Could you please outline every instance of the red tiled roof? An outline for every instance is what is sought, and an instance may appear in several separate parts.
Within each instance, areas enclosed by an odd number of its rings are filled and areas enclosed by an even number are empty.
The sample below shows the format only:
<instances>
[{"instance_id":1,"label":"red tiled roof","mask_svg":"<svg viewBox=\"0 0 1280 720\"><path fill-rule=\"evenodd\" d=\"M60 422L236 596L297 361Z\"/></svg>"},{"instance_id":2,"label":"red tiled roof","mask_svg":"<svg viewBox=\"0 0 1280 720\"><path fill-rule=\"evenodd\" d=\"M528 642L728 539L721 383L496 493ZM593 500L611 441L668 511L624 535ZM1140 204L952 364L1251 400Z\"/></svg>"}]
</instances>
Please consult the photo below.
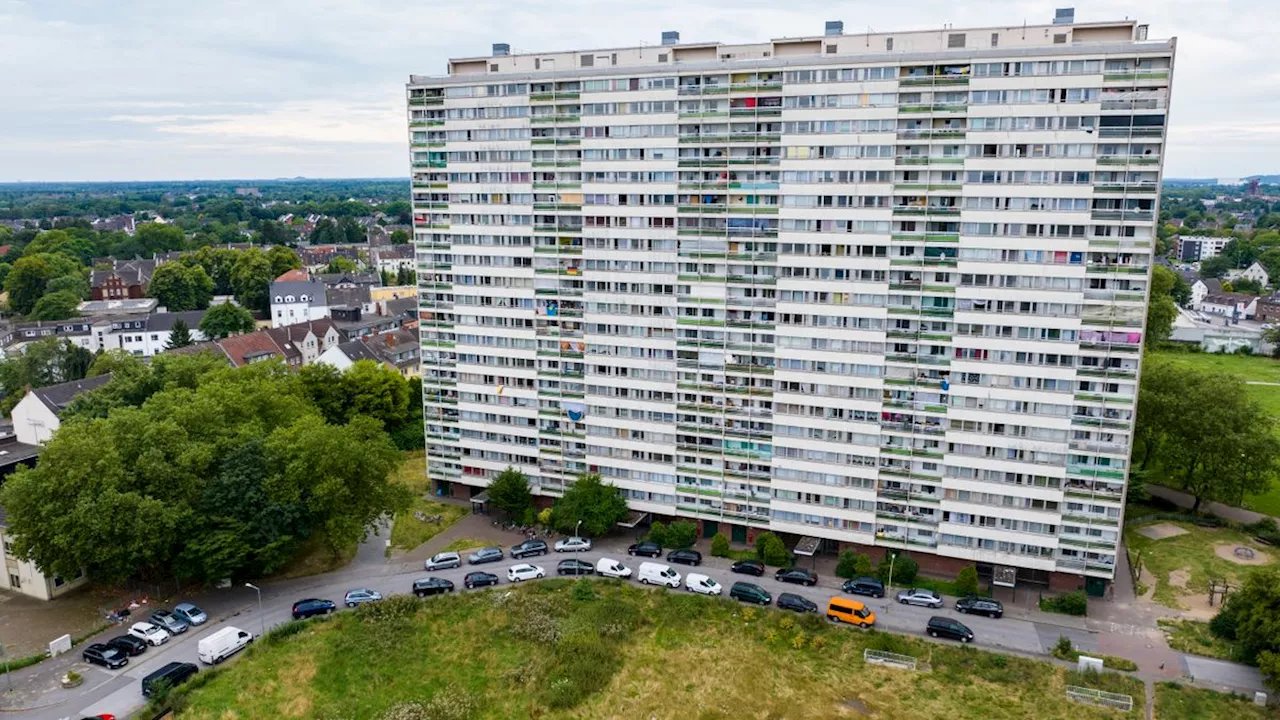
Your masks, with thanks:
<instances>
[{"instance_id":1,"label":"red tiled roof","mask_svg":"<svg viewBox=\"0 0 1280 720\"><path fill-rule=\"evenodd\" d=\"M297 269L287 271L275 279L276 282L305 282L310 279L306 271Z\"/></svg>"}]
</instances>

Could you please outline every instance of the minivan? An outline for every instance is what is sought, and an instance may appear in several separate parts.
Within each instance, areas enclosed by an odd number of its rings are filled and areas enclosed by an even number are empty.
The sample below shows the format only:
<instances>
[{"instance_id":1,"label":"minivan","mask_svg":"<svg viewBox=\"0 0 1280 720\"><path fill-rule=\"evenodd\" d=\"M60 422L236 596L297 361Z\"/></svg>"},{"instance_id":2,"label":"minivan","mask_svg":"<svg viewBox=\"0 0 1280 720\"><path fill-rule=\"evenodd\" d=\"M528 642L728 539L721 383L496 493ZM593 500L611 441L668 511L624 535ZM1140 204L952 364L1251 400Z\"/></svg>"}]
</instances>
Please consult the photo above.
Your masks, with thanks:
<instances>
[{"instance_id":1,"label":"minivan","mask_svg":"<svg viewBox=\"0 0 1280 720\"><path fill-rule=\"evenodd\" d=\"M650 584L663 585L674 588L679 588L682 575L668 565L649 562L642 562L639 567L638 577L642 584Z\"/></svg>"},{"instance_id":2,"label":"minivan","mask_svg":"<svg viewBox=\"0 0 1280 720\"><path fill-rule=\"evenodd\" d=\"M596 573L601 576L607 577L624 578L628 578L632 575L632 570L616 560L609 558L602 558L597 562L596 569Z\"/></svg>"},{"instance_id":3,"label":"minivan","mask_svg":"<svg viewBox=\"0 0 1280 720\"><path fill-rule=\"evenodd\" d=\"M171 688L183 683L198 672L198 668L194 663L171 662L141 679L141 689L143 697L150 697L155 688L159 683L164 682Z\"/></svg>"},{"instance_id":4,"label":"minivan","mask_svg":"<svg viewBox=\"0 0 1280 720\"><path fill-rule=\"evenodd\" d=\"M843 591L851 594L882 598L885 596L885 589L883 584L879 579L868 577L860 577L845 581L842 586Z\"/></svg>"},{"instance_id":5,"label":"minivan","mask_svg":"<svg viewBox=\"0 0 1280 720\"><path fill-rule=\"evenodd\" d=\"M219 663L226 658L244 648L254 640L253 636L248 632L232 626L228 626L200 639L197 648L198 657L201 662L211 665Z\"/></svg>"},{"instance_id":6,"label":"minivan","mask_svg":"<svg viewBox=\"0 0 1280 720\"><path fill-rule=\"evenodd\" d=\"M838 596L832 596L829 601L826 612L828 620L834 623L848 623L864 628L872 627L876 621L875 613L863 603L859 601Z\"/></svg>"},{"instance_id":7,"label":"minivan","mask_svg":"<svg viewBox=\"0 0 1280 720\"><path fill-rule=\"evenodd\" d=\"M965 625L955 620L941 616L932 616L927 623L927 633L932 637L945 637L958 640L964 643L971 642L974 638L973 632Z\"/></svg>"},{"instance_id":8,"label":"minivan","mask_svg":"<svg viewBox=\"0 0 1280 720\"><path fill-rule=\"evenodd\" d=\"M763 605L769 605L773 602L771 595L761 587L752 583L742 582L735 582L731 588L730 593L730 597L743 602L748 602Z\"/></svg>"}]
</instances>

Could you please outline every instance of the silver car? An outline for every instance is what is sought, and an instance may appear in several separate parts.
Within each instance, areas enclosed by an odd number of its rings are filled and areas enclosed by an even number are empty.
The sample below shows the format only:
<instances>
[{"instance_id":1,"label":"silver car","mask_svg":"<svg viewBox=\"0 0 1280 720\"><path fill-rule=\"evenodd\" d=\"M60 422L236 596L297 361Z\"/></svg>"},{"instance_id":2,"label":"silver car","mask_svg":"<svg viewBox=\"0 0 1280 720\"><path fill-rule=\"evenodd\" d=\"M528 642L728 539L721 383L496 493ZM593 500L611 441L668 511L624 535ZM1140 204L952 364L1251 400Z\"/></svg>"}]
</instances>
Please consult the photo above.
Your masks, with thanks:
<instances>
[{"instance_id":1,"label":"silver car","mask_svg":"<svg viewBox=\"0 0 1280 720\"><path fill-rule=\"evenodd\" d=\"M182 603L175 606L172 613L192 626L198 626L207 622L208 618L207 614L202 610L193 604L189 603Z\"/></svg>"},{"instance_id":2,"label":"silver car","mask_svg":"<svg viewBox=\"0 0 1280 720\"><path fill-rule=\"evenodd\" d=\"M149 618L150 622L162 628L172 634L180 634L186 632L189 626L187 622L180 617L166 610L161 609L152 612Z\"/></svg>"},{"instance_id":3,"label":"silver car","mask_svg":"<svg viewBox=\"0 0 1280 720\"><path fill-rule=\"evenodd\" d=\"M504 556L502 548L498 547L483 548L471 554L468 558L468 564L473 565L501 561Z\"/></svg>"},{"instance_id":4,"label":"silver car","mask_svg":"<svg viewBox=\"0 0 1280 720\"><path fill-rule=\"evenodd\" d=\"M435 555L425 561L425 570L430 571L435 571L461 567L462 563L458 552L443 552Z\"/></svg>"},{"instance_id":5,"label":"silver car","mask_svg":"<svg viewBox=\"0 0 1280 720\"><path fill-rule=\"evenodd\" d=\"M916 588L912 588L899 592L896 596L898 603L916 605L932 608L941 608L943 605L943 598L936 592L930 589Z\"/></svg>"},{"instance_id":6,"label":"silver car","mask_svg":"<svg viewBox=\"0 0 1280 720\"><path fill-rule=\"evenodd\" d=\"M380 601L383 597L379 592L371 590L367 588L357 588L347 592L344 597L344 601L347 607L352 608L364 603Z\"/></svg>"}]
</instances>

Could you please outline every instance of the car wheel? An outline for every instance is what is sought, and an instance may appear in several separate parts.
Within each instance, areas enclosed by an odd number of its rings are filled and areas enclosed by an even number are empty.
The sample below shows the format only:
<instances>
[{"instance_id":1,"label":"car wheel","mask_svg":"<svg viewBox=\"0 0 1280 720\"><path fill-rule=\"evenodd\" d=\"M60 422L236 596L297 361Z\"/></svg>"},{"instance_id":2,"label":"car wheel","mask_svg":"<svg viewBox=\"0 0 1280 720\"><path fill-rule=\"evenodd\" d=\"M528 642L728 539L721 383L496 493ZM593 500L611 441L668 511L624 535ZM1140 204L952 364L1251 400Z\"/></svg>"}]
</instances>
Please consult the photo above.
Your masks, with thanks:
<instances>
[{"instance_id":1,"label":"car wheel","mask_svg":"<svg viewBox=\"0 0 1280 720\"><path fill-rule=\"evenodd\" d=\"M900 604L908 604L908 600L905 598L900 598L899 600Z\"/></svg>"},{"instance_id":2,"label":"car wheel","mask_svg":"<svg viewBox=\"0 0 1280 720\"><path fill-rule=\"evenodd\" d=\"M928 633L931 637L936 638L938 637L936 631L930 630Z\"/></svg>"},{"instance_id":3,"label":"car wheel","mask_svg":"<svg viewBox=\"0 0 1280 720\"><path fill-rule=\"evenodd\" d=\"M967 612L965 608L961 607L957 607L956 609L959 613L963 614Z\"/></svg>"},{"instance_id":4,"label":"car wheel","mask_svg":"<svg viewBox=\"0 0 1280 720\"><path fill-rule=\"evenodd\" d=\"M816 585L816 581L811 581L806 583L807 586L812 587Z\"/></svg>"},{"instance_id":5,"label":"car wheel","mask_svg":"<svg viewBox=\"0 0 1280 720\"><path fill-rule=\"evenodd\" d=\"M426 596L426 592L416 592L415 594L418 598L422 598Z\"/></svg>"},{"instance_id":6,"label":"car wheel","mask_svg":"<svg viewBox=\"0 0 1280 720\"><path fill-rule=\"evenodd\" d=\"M1002 613L996 613L992 616L996 619L1000 619L1002 617Z\"/></svg>"},{"instance_id":7,"label":"car wheel","mask_svg":"<svg viewBox=\"0 0 1280 720\"><path fill-rule=\"evenodd\" d=\"M648 585L649 581L645 578L641 578L640 580L641 584Z\"/></svg>"},{"instance_id":8,"label":"car wheel","mask_svg":"<svg viewBox=\"0 0 1280 720\"><path fill-rule=\"evenodd\" d=\"M827 614L826 617L831 623L835 624L839 624L839 618L832 614Z\"/></svg>"},{"instance_id":9,"label":"car wheel","mask_svg":"<svg viewBox=\"0 0 1280 720\"><path fill-rule=\"evenodd\" d=\"M966 643L970 642L971 639L967 637L962 637L961 640L962 643Z\"/></svg>"},{"instance_id":10,"label":"car wheel","mask_svg":"<svg viewBox=\"0 0 1280 720\"><path fill-rule=\"evenodd\" d=\"M333 609L333 608L329 608L325 610L325 615L330 614L335 611Z\"/></svg>"},{"instance_id":11,"label":"car wheel","mask_svg":"<svg viewBox=\"0 0 1280 720\"><path fill-rule=\"evenodd\" d=\"M536 577L539 578L544 578L546 574L542 573L538 573Z\"/></svg>"}]
</instances>

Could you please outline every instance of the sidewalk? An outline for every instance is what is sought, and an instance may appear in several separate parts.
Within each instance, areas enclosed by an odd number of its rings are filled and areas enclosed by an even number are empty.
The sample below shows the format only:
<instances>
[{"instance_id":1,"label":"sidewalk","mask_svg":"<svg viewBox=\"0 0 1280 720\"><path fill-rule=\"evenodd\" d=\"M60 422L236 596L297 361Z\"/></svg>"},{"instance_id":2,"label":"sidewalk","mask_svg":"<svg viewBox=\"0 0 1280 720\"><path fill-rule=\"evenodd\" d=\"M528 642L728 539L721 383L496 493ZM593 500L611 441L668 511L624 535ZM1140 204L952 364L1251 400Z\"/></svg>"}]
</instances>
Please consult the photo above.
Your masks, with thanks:
<instances>
[{"instance_id":1,"label":"sidewalk","mask_svg":"<svg viewBox=\"0 0 1280 720\"><path fill-rule=\"evenodd\" d=\"M1199 511L1211 514L1223 519L1243 524L1250 524L1271 516L1237 507L1209 501L1202 503ZM1195 500L1193 496L1182 491L1162 486L1147 484L1146 488L1149 494L1173 503L1183 508L1190 509L1194 504Z\"/></svg>"}]
</instances>

